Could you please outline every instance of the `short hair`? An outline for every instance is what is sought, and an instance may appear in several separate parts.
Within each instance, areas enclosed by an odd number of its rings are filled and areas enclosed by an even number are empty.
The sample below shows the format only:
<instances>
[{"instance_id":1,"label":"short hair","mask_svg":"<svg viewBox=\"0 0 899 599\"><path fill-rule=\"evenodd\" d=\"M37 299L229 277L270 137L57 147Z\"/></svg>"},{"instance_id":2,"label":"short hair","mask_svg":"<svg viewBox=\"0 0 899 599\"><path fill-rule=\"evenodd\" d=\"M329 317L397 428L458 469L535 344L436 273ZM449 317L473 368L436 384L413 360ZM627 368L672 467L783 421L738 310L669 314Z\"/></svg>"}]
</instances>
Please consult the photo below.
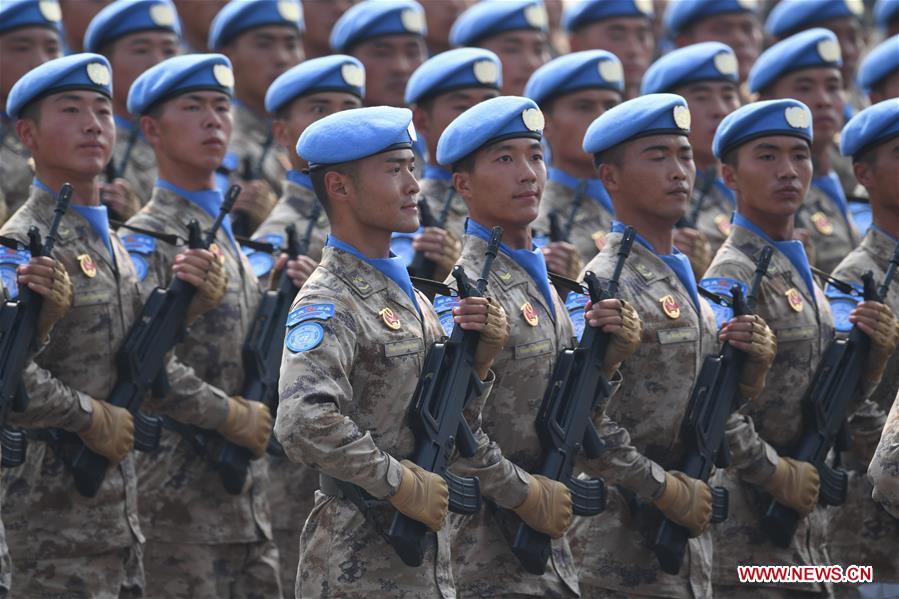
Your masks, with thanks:
<instances>
[{"instance_id":1,"label":"short hair","mask_svg":"<svg viewBox=\"0 0 899 599\"><path fill-rule=\"evenodd\" d=\"M877 162L877 148L880 146L873 146L863 150L863 151L852 156L852 164L863 163L870 167L874 167Z\"/></svg>"},{"instance_id":2,"label":"short hair","mask_svg":"<svg viewBox=\"0 0 899 599\"><path fill-rule=\"evenodd\" d=\"M310 171L309 174L314 193L324 209L326 214L330 215L330 202L325 184L325 177L328 172L336 172L351 178L355 184L359 179L357 165L351 162L339 163L341 164L323 166Z\"/></svg>"},{"instance_id":3,"label":"short hair","mask_svg":"<svg viewBox=\"0 0 899 599\"><path fill-rule=\"evenodd\" d=\"M620 167L624 162L624 143L620 143L612 147L594 154L594 166L597 167L601 164L609 164Z\"/></svg>"},{"instance_id":4,"label":"short hair","mask_svg":"<svg viewBox=\"0 0 899 599\"><path fill-rule=\"evenodd\" d=\"M477 150L464 157L452 165L452 172L462 172L469 173L473 172L475 166Z\"/></svg>"},{"instance_id":5,"label":"short hair","mask_svg":"<svg viewBox=\"0 0 899 599\"><path fill-rule=\"evenodd\" d=\"M41 106L44 98L40 98L28 103L25 107L20 110L18 119L27 119L39 123L41 116Z\"/></svg>"},{"instance_id":6,"label":"short hair","mask_svg":"<svg viewBox=\"0 0 899 599\"><path fill-rule=\"evenodd\" d=\"M722 157L721 162L733 168L738 168L738 148L732 148L725 153Z\"/></svg>"}]
</instances>

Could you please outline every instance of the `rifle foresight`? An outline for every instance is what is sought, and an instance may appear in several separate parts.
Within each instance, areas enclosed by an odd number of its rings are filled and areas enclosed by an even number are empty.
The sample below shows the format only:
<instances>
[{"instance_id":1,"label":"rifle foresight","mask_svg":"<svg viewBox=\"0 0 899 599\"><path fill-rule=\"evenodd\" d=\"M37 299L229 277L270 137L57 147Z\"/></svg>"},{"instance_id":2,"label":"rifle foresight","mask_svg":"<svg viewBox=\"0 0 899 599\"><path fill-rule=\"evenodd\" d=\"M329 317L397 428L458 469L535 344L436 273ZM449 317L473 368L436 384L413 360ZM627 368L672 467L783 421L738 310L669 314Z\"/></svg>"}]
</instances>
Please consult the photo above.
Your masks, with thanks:
<instances>
[{"instance_id":1,"label":"rifle foresight","mask_svg":"<svg viewBox=\"0 0 899 599\"><path fill-rule=\"evenodd\" d=\"M49 256L53 250L61 221L68 209L73 191L73 186L68 183L64 183L61 188L59 193L54 211L54 217L47 235L42 245L38 244L40 246L38 252L32 251L33 255Z\"/></svg>"}]
</instances>

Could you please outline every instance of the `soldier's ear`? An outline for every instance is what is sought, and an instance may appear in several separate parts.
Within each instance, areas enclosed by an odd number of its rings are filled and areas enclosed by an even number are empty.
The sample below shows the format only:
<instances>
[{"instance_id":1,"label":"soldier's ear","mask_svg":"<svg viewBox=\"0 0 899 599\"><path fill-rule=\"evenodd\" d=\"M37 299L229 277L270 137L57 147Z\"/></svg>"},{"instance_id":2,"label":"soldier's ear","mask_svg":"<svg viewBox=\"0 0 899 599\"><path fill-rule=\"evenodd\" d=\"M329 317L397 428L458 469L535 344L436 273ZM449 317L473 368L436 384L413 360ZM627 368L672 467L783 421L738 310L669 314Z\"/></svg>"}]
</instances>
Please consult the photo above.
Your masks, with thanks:
<instances>
[{"instance_id":1,"label":"soldier's ear","mask_svg":"<svg viewBox=\"0 0 899 599\"><path fill-rule=\"evenodd\" d=\"M727 186L729 188L735 191L737 190L737 185L736 168L732 165L724 163L722 166L722 179Z\"/></svg>"},{"instance_id":2,"label":"soldier's ear","mask_svg":"<svg viewBox=\"0 0 899 599\"><path fill-rule=\"evenodd\" d=\"M463 200L468 201L472 197L470 179L470 173L466 171L458 171L453 173L452 178L452 186L463 199Z\"/></svg>"},{"instance_id":3,"label":"soldier's ear","mask_svg":"<svg viewBox=\"0 0 899 599\"><path fill-rule=\"evenodd\" d=\"M149 144L154 147L159 143L160 137L160 133L157 121L149 116L145 115L140 117L139 125L140 125L142 133Z\"/></svg>"},{"instance_id":4,"label":"soldier's ear","mask_svg":"<svg viewBox=\"0 0 899 599\"><path fill-rule=\"evenodd\" d=\"M412 122L417 133L426 139L429 131L430 119L426 110L419 106L415 106L413 110L413 117Z\"/></svg>"},{"instance_id":5,"label":"soldier's ear","mask_svg":"<svg viewBox=\"0 0 899 599\"><path fill-rule=\"evenodd\" d=\"M600 164L597 168L598 177L608 191L617 190L619 189L620 179L620 173L618 167L610 163L605 162Z\"/></svg>"},{"instance_id":6,"label":"soldier's ear","mask_svg":"<svg viewBox=\"0 0 899 599\"><path fill-rule=\"evenodd\" d=\"M32 154L34 154L37 147L37 141L36 136L38 124L36 121L28 118L21 118L16 121L15 126L16 133L19 139Z\"/></svg>"},{"instance_id":7,"label":"soldier's ear","mask_svg":"<svg viewBox=\"0 0 899 599\"><path fill-rule=\"evenodd\" d=\"M875 179L872 166L868 163L864 161L860 161L853 164L853 172L855 177L859 184L866 188L875 183Z\"/></svg>"},{"instance_id":8,"label":"soldier's ear","mask_svg":"<svg viewBox=\"0 0 899 599\"><path fill-rule=\"evenodd\" d=\"M296 141L290 134L287 121L278 118L272 119L272 132L275 142L280 146L284 148L289 152L295 152Z\"/></svg>"},{"instance_id":9,"label":"soldier's ear","mask_svg":"<svg viewBox=\"0 0 899 599\"><path fill-rule=\"evenodd\" d=\"M323 179L325 189L327 193L329 202L334 202L338 203L347 201L350 195L348 187L350 176L334 170L326 172Z\"/></svg>"}]
</instances>

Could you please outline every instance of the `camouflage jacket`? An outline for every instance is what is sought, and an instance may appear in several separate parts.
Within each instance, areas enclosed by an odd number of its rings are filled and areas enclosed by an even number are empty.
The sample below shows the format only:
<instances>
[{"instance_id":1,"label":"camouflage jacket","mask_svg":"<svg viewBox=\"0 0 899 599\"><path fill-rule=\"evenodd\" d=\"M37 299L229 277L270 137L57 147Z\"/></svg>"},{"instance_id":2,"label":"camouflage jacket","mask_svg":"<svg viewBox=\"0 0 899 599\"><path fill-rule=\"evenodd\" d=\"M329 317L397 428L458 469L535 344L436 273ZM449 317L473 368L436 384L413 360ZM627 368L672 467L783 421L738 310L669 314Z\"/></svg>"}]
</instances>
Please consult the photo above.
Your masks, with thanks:
<instances>
[{"instance_id":1,"label":"camouflage jacket","mask_svg":"<svg viewBox=\"0 0 899 599\"><path fill-rule=\"evenodd\" d=\"M858 245L859 237L854 225L844 216L839 207L822 189L812 185L796 215L796 226L805 228L809 231L815 252L815 267L829 273Z\"/></svg>"},{"instance_id":2,"label":"camouflage jacket","mask_svg":"<svg viewBox=\"0 0 899 599\"><path fill-rule=\"evenodd\" d=\"M720 248L730 231L732 213L735 209L735 203L722 187L724 183L717 177L710 182L698 172L692 194L691 211L698 202L702 202L695 224L695 228L704 234L710 243L713 254Z\"/></svg>"},{"instance_id":3,"label":"camouflage jacket","mask_svg":"<svg viewBox=\"0 0 899 599\"><path fill-rule=\"evenodd\" d=\"M188 440L171 430L163 430L160 452L139 455L138 466L142 504L142 521L150 539L168 542L213 543L249 542L270 537L270 516L267 498L267 472L265 460L253 460L242 495L230 495L223 488L218 475ZM206 422L193 423L211 429L223 422L227 415L226 398L240 394L243 377L241 347L261 298L259 285L241 251L233 245L224 230L219 230L216 243L228 280L226 295L220 305L197 320L175 352L178 362L189 371L179 382L172 381L172 391L177 394L187 390L206 401ZM195 218L205 232L215 220L199 206L166 189L156 188L150 201L128 224L155 231L187 237L187 221ZM146 236L136 236L122 228L122 233L132 258L140 267L142 291L147 294L155 287L169 285L173 260L180 248Z\"/></svg>"},{"instance_id":4,"label":"camouflage jacket","mask_svg":"<svg viewBox=\"0 0 899 599\"><path fill-rule=\"evenodd\" d=\"M139 127L136 122L126 127L117 122L115 147L113 157L113 166L120 172L120 176L128 181L141 202L141 206L146 205L150 200L157 176L156 160L153 148L139 132ZM128 161L122 174L121 170L121 164L125 157L125 151L129 151ZM132 143L131 136L136 127L138 132ZM131 145L130 151L127 148Z\"/></svg>"},{"instance_id":5,"label":"camouflage jacket","mask_svg":"<svg viewBox=\"0 0 899 599\"><path fill-rule=\"evenodd\" d=\"M0 119L0 194L5 200L6 205L4 221L12 215L29 197L31 181L34 175L30 153L18 138L13 123Z\"/></svg>"},{"instance_id":6,"label":"camouflage jacket","mask_svg":"<svg viewBox=\"0 0 899 599\"><path fill-rule=\"evenodd\" d=\"M229 151L234 153L238 160L235 174L238 178L242 178L245 165L248 161L255 168L259 168L259 160L267 143L269 147L261 167L261 177L268 182L275 194L280 196L282 192L282 185L289 167L289 163L282 148L270 138L270 119L258 115L241 103L235 102L232 107L234 123L233 132L229 146Z\"/></svg>"},{"instance_id":7,"label":"camouflage jacket","mask_svg":"<svg viewBox=\"0 0 899 599\"><path fill-rule=\"evenodd\" d=\"M882 434L880 441L868 470L868 475L874 486L873 498L895 517L899 518L899 401L894 401Z\"/></svg>"},{"instance_id":8,"label":"camouflage jacket","mask_svg":"<svg viewBox=\"0 0 899 599\"><path fill-rule=\"evenodd\" d=\"M613 215L599 202L585 195L575 215L568 241L576 247L584 264L590 261L597 253L611 227ZM533 226L539 233L548 235L550 230L549 214L554 213L559 214L563 227L567 222L573 208L576 190L557 181L547 180L539 209L539 215Z\"/></svg>"},{"instance_id":9,"label":"camouflage jacket","mask_svg":"<svg viewBox=\"0 0 899 599\"><path fill-rule=\"evenodd\" d=\"M426 200L433 216L439 220L446 206L446 202L449 201L447 216L444 228L452 233L461 240L464 235L465 223L468 216L467 206L461 196L454 191L448 199L451 187L451 181L433 178L426 178L419 181L421 189L420 197Z\"/></svg>"}]
</instances>

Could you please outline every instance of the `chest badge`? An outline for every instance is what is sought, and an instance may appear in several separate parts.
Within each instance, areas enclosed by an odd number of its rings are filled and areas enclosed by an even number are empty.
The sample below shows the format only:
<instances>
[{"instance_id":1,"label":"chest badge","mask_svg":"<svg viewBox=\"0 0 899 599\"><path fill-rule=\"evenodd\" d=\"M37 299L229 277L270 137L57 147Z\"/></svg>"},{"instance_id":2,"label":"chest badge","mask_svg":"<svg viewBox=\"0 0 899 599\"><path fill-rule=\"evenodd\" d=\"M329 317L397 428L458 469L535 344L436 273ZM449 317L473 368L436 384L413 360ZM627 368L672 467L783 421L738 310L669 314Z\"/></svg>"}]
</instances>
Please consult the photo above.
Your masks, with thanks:
<instances>
[{"instance_id":1,"label":"chest badge","mask_svg":"<svg viewBox=\"0 0 899 599\"><path fill-rule=\"evenodd\" d=\"M804 303L803 299L801 295L796 288L789 288L785 293L788 303L791 309L796 312L801 312L803 308Z\"/></svg>"},{"instance_id":2,"label":"chest badge","mask_svg":"<svg viewBox=\"0 0 899 599\"><path fill-rule=\"evenodd\" d=\"M85 253L78 256L77 258L82 272L89 278L94 278L97 274L97 269L96 264L91 256Z\"/></svg>"},{"instance_id":3,"label":"chest badge","mask_svg":"<svg viewBox=\"0 0 899 599\"><path fill-rule=\"evenodd\" d=\"M817 231L823 235L829 235L833 234L834 228L832 223L828 216L819 211L813 214L810 218L811 221L814 225Z\"/></svg>"},{"instance_id":4,"label":"chest badge","mask_svg":"<svg viewBox=\"0 0 899 599\"><path fill-rule=\"evenodd\" d=\"M503 282L507 282L511 281L512 277L512 276L511 272L507 271L501 271L498 276Z\"/></svg>"},{"instance_id":5,"label":"chest badge","mask_svg":"<svg viewBox=\"0 0 899 599\"><path fill-rule=\"evenodd\" d=\"M384 323L389 329L393 330L397 330L401 328L401 324L398 317L389 307L385 307L379 311L379 315L380 315Z\"/></svg>"},{"instance_id":6,"label":"chest badge","mask_svg":"<svg viewBox=\"0 0 899 599\"><path fill-rule=\"evenodd\" d=\"M721 233L725 236L729 236L732 226L729 217L723 215L719 215L714 218L714 222Z\"/></svg>"},{"instance_id":7,"label":"chest badge","mask_svg":"<svg viewBox=\"0 0 899 599\"><path fill-rule=\"evenodd\" d=\"M219 263L223 265L225 261L225 257L223 252L220 247L217 243L212 243L209 248L210 252L218 259Z\"/></svg>"},{"instance_id":8,"label":"chest badge","mask_svg":"<svg viewBox=\"0 0 899 599\"><path fill-rule=\"evenodd\" d=\"M605 244L606 232L601 230L597 230L590 236L594 242L596 248L600 251L604 248Z\"/></svg>"},{"instance_id":9,"label":"chest badge","mask_svg":"<svg viewBox=\"0 0 899 599\"><path fill-rule=\"evenodd\" d=\"M535 327L538 325L539 321L538 313L529 301L522 304L520 309L522 313L524 319L529 326Z\"/></svg>"},{"instance_id":10,"label":"chest badge","mask_svg":"<svg viewBox=\"0 0 899 599\"><path fill-rule=\"evenodd\" d=\"M678 319L681 313L680 306L674 296L670 294L664 296L659 300L663 311L668 318L673 319Z\"/></svg>"}]
</instances>

